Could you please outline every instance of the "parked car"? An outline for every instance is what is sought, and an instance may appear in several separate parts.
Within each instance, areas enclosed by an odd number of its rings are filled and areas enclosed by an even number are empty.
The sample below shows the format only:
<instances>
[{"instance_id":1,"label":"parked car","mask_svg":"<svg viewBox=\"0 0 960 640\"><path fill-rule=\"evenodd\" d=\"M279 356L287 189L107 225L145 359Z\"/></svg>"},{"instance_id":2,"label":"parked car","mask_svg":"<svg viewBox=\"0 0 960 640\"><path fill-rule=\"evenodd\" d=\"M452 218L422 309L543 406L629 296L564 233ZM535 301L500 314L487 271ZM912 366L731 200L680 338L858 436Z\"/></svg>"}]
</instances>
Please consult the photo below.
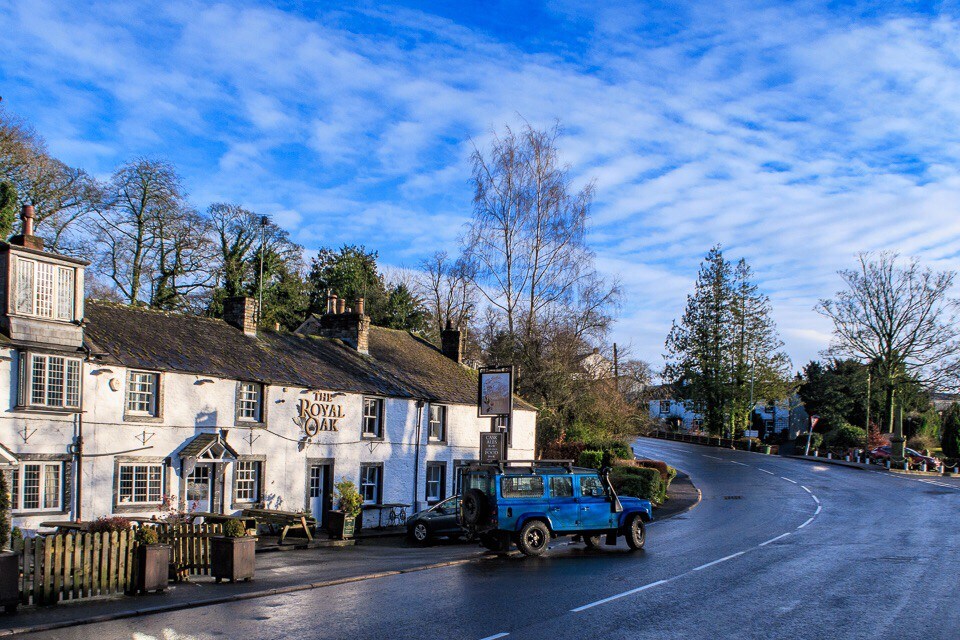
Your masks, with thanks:
<instances>
[{"instance_id":1,"label":"parked car","mask_svg":"<svg viewBox=\"0 0 960 640\"><path fill-rule=\"evenodd\" d=\"M906 448L905 451L906 456L909 461L911 466L920 467L925 463L929 470L939 470L942 466L942 461L932 456L926 456L910 448ZM890 458L892 454L892 447L888 445L884 445L871 450L869 454L871 459L876 461L883 462Z\"/></svg>"},{"instance_id":2,"label":"parked car","mask_svg":"<svg viewBox=\"0 0 960 640\"><path fill-rule=\"evenodd\" d=\"M460 506L460 495L444 500L429 508L418 512L409 517L406 522L409 539L418 544L425 545L439 537L451 538L465 536L466 532L460 525L458 521L458 513Z\"/></svg>"},{"instance_id":3,"label":"parked car","mask_svg":"<svg viewBox=\"0 0 960 640\"><path fill-rule=\"evenodd\" d=\"M599 473L594 469L574 467L571 461L511 461L498 464L471 464L459 470L463 491L460 512L461 523L467 531L477 535L484 546L501 552L514 543L523 554L530 556L540 555L546 550L550 539L568 535L581 537L589 548L597 548L604 536L607 544L616 544L617 536L623 536L631 550L641 549L645 543L645 523L652 521L652 507L649 501L637 498L617 496L606 473Z\"/></svg>"}]
</instances>

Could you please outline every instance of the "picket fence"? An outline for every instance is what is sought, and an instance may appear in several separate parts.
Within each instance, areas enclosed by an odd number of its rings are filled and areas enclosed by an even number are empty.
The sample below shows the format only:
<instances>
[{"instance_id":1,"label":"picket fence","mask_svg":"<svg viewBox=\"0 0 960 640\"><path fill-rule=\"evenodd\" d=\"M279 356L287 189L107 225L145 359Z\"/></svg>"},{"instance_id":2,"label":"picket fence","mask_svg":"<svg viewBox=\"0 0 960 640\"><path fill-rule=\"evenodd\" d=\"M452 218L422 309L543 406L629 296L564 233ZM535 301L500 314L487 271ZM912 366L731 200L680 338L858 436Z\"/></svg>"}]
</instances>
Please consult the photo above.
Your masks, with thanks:
<instances>
[{"instance_id":1,"label":"picket fence","mask_svg":"<svg viewBox=\"0 0 960 640\"><path fill-rule=\"evenodd\" d=\"M58 602L107 595L131 591L136 579L136 572L134 530L119 532L75 533L41 536L25 539L20 558L20 599L22 604L50 605ZM161 543L171 545L171 575L179 581L190 575L210 574L210 537L220 533L221 525L162 524L156 526Z\"/></svg>"}]
</instances>

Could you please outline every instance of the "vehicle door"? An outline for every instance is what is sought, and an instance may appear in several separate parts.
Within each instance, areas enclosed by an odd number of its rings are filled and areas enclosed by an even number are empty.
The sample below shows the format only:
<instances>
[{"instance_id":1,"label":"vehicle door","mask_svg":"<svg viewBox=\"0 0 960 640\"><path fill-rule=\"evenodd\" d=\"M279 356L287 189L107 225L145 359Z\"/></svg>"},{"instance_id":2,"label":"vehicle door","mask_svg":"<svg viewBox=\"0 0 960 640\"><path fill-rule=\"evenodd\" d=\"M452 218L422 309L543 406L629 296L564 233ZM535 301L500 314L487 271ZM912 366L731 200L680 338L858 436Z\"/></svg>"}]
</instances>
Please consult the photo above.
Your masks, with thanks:
<instances>
[{"instance_id":1,"label":"vehicle door","mask_svg":"<svg viewBox=\"0 0 960 640\"><path fill-rule=\"evenodd\" d=\"M431 525L435 533L442 534L446 534L461 531L461 527L458 523L459 496L455 496L437 504L432 510Z\"/></svg>"},{"instance_id":2,"label":"vehicle door","mask_svg":"<svg viewBox=\"0 0 960 640\"><path fill-rule=\"evenodd\" d=\"M578 476L579 525L581 529L594 530L612 528L612 516L611 501L600 477L594 474Z\"/></svg>"},{"instance_id":3,"label":"vehicle door","mask_svg":"<svg viewBox=\"0 0 960 640\"><path fill-rule=\"evenodd\" d=\"M558 531L569 530L576 530L579 517L579 503L574 494L574 476L570 475L549 476L549 496L548 500L549 516L553 524L553 528Z\"/></svg>"}]
</instances>

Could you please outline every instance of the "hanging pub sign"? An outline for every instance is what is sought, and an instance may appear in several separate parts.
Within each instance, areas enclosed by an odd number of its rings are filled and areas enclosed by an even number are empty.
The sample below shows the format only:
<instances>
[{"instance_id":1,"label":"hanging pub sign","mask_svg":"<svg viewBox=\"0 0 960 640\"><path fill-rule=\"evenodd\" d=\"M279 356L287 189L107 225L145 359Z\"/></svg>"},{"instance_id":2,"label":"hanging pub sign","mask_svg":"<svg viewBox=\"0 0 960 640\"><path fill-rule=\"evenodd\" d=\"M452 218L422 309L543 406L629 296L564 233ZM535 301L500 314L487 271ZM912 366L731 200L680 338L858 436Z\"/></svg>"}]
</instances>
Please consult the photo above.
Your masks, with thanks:
<instances>
[{"instance_id":1,"label":"hanging pub sign","mask_svg":"<svg viewBox=\"0 0 960 640\"><path fill-rule=\"evenodd\" d=\"M491 463L500 462L505 443L505 433L501 432L482 432L480 435L480 459L481 463Z\"/></svg>"},{"instance_id":2,"label":"hanging pub sign","mask_svg":"<svg viewBox=\"0 0 960 640\"><path fill-rule=\"evenodd\" d=\"M491 417L508 416L512 413L513 391L513 367L491 367L479 369L478 394L478 417Z\"/></svg>"},{"instance_id":3,"label":"hanging pub sign","mask_svg":"<svg viewBox=\"0 0 960 640\"><path fill-rule=\"evenodd\" d=\"M298 406L299 421L307 437L313 437L321 431L338 431L337 423L344 415L343 406L336 399L344 394L319 391L310 392L308 397L300 398Z\"/></svg>"}]
</instances>

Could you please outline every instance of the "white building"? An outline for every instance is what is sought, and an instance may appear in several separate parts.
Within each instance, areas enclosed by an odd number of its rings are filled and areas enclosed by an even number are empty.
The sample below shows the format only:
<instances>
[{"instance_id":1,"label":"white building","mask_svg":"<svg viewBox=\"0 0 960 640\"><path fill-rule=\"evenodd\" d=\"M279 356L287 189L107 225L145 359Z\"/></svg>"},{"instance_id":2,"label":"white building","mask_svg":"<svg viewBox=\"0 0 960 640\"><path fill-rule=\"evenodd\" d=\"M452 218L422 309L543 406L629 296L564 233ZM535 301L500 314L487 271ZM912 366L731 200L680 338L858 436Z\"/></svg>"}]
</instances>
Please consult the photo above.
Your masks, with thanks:
<instances>
[{"instance_id":1,"label":"white building","mask_svg":"<svg viewBox=\"0 0 960 640\"><path fill-rule=\"evenodd\" d=\"M753 424L759 433L759 426L763 424L763 433L767 434L772 433L781 434L786 431L791 432L790 439L795 438L798 433L805 433L809 424L809 416L797 396L790 399L768 404L756 404L754 408L754 419ZM703 415L694 409L690 401L663 399L664 400L649 400L649 415L652 419L661 421L672 428L687 431L697 431L703 427Z\"/></svg>"},{"instance_id":2,"label":"white building","mask_svg":"<svg viewBox=\"0 0 960 640\"><path fill-rule=\"evenodd\" d=\"M490 419L477 418L476 373L461 363L462 341L458 331L444 332L442 350L409 333L371 326L359 300L355 312L333 299L326 315L308 319L297 333L255 331L255 303L249 299L229 299L223 321L82 299L84 262L46 253L25 218L25 234L0 246L0 388L9 390L0 401L0 467L12 481L14 524L29 532L45 521L94 518L108 514L151 516L172 508L229 513L251 506L309 511L322 522L331 506L333 483L343 478L356 482L368 505L405 504L408 512L453 494L457 464L478 458L480 432L496 429ZM534 452L536 412L518 400L509 434L509 457L530 459ZM365 526L375 525L381 514L376 507L365 511Z\"/></svg>"}]
</instances>

